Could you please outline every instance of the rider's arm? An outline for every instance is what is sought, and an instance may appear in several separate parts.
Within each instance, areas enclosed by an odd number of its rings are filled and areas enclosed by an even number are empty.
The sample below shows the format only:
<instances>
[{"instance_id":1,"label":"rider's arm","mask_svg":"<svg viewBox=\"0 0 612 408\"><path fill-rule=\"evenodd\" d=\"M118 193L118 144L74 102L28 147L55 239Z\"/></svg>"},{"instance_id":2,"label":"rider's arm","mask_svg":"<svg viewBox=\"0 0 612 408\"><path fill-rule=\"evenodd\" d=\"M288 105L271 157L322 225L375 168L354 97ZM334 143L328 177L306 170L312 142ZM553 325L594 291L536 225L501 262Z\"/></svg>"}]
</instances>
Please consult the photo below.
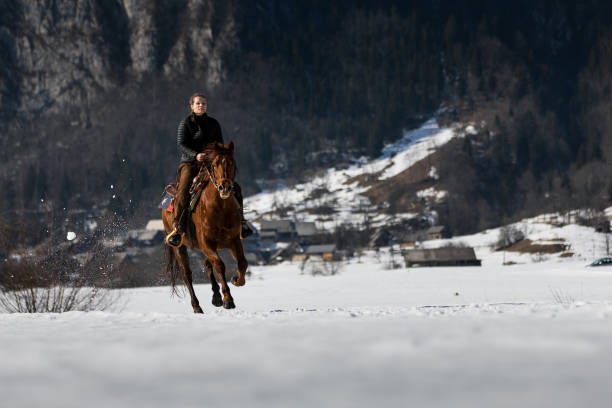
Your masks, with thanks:
<instances>
[{"instance_id":1,"label":"rider's arm","mask_svg":"<svg viewBox=\"0 0 612 408\"><path fill-rule=\"evenodd\" d=\"M195 159L197 152L189 147L185 142L190 138L189 131L186 127L186 120L182 120L179 125L177 132L177 146L180 153L187 156L191 157Z\"/></svg>"}]
</instances>

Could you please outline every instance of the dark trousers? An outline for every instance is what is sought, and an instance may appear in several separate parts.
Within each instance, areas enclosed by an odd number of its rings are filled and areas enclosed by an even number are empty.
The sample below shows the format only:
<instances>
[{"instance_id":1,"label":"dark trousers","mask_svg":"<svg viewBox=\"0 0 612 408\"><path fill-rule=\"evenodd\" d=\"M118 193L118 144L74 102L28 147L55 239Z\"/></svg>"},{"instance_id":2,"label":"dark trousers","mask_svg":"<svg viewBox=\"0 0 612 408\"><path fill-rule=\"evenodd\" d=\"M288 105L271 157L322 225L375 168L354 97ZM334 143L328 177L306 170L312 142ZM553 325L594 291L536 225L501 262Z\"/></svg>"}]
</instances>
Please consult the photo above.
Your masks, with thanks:
<instances>
[{"instance_id":1,"label":"dark trousers","mask_svg":"<svg viewBox=\"0 0 612 408\"><path fill-rule=\"evenodd\" d=\"M178 192L175 198L174 203L173 214L175 222L175 225L178 225L179 219L185 210L189 203L189 189L194 178L198 172L198 166L194 163L184 162L180 164L178 171ZM187 218L187 214L184 214L181 227Z\"/></svg>"}]
</instances>

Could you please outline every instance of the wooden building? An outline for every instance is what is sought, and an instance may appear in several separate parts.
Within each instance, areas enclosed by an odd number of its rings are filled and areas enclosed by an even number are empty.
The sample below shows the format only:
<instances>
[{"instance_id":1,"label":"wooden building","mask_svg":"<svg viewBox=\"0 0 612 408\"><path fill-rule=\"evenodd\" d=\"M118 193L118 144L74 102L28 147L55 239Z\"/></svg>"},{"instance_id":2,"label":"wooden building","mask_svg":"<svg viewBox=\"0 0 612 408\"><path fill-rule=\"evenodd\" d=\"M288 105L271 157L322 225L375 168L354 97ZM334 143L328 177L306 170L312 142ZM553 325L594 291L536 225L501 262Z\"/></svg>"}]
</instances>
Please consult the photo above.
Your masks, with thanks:
<instances>
[{"instance_id":1,"label":"wooden building","mask_svg":"<svg viewBox=\"0 0 612 408\"><path fill-rule=\"evenodd\" d=\"M443 247L445 248L425 249L406 249L402 251L405 261L406 267L427 266L481 266L481 260L477 259L473 248L469 247Z\"/></svg>"}]
</instances>

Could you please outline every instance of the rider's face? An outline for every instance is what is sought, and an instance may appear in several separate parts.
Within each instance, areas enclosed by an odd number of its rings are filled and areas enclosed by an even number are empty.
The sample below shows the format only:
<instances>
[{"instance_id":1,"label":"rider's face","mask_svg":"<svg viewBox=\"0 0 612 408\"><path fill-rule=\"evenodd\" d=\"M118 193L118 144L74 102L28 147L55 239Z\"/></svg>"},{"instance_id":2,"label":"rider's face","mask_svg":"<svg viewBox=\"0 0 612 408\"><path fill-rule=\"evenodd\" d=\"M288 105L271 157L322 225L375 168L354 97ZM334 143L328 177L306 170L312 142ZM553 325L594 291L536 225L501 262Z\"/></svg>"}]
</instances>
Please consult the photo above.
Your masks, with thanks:
<instances>
[{"instance_id":1,"label":"rider's face","mask_svg":"<svg viewBox=\"0 0 612 408\"><path fill-rule=\"evenodd\" d=\"M191 105L191 110L197 115L201 115L205 113L206 113L207 107L207 102L205 98L199 97L195 97Z\"/></svg>"}]
</instances>

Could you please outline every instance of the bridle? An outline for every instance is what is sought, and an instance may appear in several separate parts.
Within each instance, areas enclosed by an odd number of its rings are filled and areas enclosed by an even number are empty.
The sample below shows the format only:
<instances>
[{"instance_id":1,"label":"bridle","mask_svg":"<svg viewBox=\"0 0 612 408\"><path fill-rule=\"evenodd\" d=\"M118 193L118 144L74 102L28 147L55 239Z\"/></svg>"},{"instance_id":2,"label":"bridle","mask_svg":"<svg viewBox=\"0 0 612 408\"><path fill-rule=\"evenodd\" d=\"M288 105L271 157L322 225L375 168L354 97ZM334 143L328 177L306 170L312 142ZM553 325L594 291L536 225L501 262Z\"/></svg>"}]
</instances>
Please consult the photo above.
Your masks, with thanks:
<instances>
[{"instance_id":1,"label":"bridle","mask_svg":"<svg viewBox=\"0 0 612 408\"><path fill-rule=\"evenodd\" d=\"M194 191L198 191L205 182L199 177L203 170L204 170L208 176L209 179L213 184L215 188L221 195L225 193L221 190L221 186L216 177L214 172L211 167L212 167L212 161L207 157L204 161L201 166L197 177L196 177L199 181L196 186L192 187ZM231 185L230 189L227 192L228 195L234 192L234 184L230 179Z\"/></svg>"},{"instance_id":2,"label":"bridle","mask_svg":"<svg viewBox=\"0 0 612 408\"><path fill-rule=\"evenodd\" d=\"M219 191L220 189L219 182L218 184L217 180L213 170L212 172L211 170L205 162L202 166L206 171L210 180L211 180L216 190Z\"/></svg>"}]
</instances>

